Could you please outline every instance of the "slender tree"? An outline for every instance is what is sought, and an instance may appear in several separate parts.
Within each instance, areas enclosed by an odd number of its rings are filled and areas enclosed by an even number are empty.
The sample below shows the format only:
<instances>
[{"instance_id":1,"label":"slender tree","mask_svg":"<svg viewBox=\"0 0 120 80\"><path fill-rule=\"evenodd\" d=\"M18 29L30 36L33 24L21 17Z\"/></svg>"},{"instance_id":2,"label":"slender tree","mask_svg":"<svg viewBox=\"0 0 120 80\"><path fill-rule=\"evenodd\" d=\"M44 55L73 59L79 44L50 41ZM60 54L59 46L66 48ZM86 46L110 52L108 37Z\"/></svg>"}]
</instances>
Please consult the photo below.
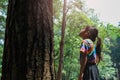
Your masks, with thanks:
<instances>
[{"instance_id":1,"label":"slender tree","mask_svg":"<svg viewBox=\"0 0 120 80\"><path fill-rule=\"evenodd\" d=\"M7 17L6 25L5 38L4 50L3 54L2 73L2 80L52 80L54 79L53 62L53 32L52 25L53 27L52 14L52 0L9 0L8 10Z\"/></svg>"},{"instance_id":2,"label":"slender tree","mask_svg":"<svg viewBox=\"0 0 120 80\"><path fill-rule=\"evenodd\" d=\"M57 80L61 80L62 78L62 71L63 63L63 59L64 55L63 57L64 53L64 40L65 34L66 20L66 12L67 14L66 9L66 1L68 0L64 0L63 13L63 17L62 24L61 33L62 31L61 36L60 49L60 57L58 71L57 76Z\"/></svg>"}]
</instances>

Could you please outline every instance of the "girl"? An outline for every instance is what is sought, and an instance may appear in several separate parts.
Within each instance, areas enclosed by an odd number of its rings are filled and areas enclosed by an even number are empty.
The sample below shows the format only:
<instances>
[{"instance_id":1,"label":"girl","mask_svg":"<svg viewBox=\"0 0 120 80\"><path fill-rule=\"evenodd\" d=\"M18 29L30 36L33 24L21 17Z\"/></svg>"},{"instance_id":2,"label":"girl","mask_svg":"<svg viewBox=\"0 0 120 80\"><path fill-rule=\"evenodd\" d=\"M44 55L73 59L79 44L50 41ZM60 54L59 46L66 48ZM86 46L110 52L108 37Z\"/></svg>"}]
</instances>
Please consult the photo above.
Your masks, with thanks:
<instances>
[{"instance_id":1,"label":"girl","mask_svg":"<svg viewBox=\"0 0 120 80\"><path fill-rule=\"evenodd\" d=\"M98 30L94 27L90 26L86 26L88 27L84 27L86 28L81 30L79 35L83 40L80 47L80 67L81 65L80 69L80 73L79 78L78 80L99 80L99 72L96 64L101 60L101 40L98 36Z\"/></svg>"}]
</instances>

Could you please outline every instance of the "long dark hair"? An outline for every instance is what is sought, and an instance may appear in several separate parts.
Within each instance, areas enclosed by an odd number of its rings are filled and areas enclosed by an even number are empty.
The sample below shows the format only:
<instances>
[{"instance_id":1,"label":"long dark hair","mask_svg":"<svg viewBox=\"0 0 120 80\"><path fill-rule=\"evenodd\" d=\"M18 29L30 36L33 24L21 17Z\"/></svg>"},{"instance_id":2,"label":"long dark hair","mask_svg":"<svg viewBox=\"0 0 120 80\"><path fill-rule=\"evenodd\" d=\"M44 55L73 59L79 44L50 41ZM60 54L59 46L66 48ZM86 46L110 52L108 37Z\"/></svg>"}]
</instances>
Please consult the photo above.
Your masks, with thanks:
<instances>
[{"instance_id":1,"label":"long dark hair","mask_svg":"<svg viewBox=\"0 0 120 80\"><path fill-rule=\"evenodd\" d=\"M94 43L97 39L96 46L96 53L99 59L99 63L102 58L101 51L102 44L101 41L101 39L99 36L98 38L98 29L96 27L92 26L86 26L86 31L88 32L88 36Z\"/></svg>"},{"instance_id":2,"label":"long dark hair","mask_svg":"<svg viewBox=\"0 0 120 80\"><path fill-rule=\"evenodd\" d=\"M96 52L99 58L99 62L102 58L101 51L101 45L102 47L101 42L101 38L99 37L97 37L96 50Z\"/></svg>"}]
</instances>

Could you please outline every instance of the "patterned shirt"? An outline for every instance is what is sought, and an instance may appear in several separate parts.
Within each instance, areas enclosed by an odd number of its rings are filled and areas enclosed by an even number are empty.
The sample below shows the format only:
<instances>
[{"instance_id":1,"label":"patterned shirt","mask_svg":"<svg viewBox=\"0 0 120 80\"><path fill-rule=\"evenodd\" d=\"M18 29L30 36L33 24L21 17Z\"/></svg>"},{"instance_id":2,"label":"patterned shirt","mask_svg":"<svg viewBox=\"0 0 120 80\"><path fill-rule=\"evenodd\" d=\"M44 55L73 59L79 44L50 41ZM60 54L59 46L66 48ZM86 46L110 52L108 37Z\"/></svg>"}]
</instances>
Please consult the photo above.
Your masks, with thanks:
<instances>
[{"instance_id":1,"label":"patterned shirt","mask_svg":"<svg viewBox=\"0 0 120 80\"><path fill-rule=\"evenodd\" d=\"M87 55L87 62L90 63L97 63L95 62L96 58L96 50L93 42L89 39L84 39L86 40L83 40L80 47L80 53L81 51L80 55L80 59L81 58L83 54Z\"/></svg>"}]
</instances>

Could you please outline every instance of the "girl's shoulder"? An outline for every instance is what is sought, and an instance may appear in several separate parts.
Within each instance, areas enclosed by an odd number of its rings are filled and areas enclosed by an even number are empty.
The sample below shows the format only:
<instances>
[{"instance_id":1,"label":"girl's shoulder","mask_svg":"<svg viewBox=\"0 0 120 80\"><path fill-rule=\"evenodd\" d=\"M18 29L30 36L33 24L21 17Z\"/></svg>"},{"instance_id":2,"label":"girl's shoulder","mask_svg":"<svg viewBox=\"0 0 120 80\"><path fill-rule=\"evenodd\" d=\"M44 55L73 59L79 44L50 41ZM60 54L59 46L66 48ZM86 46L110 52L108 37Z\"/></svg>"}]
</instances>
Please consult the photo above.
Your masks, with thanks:
<instances>
[{"instance_id":1,"label":"girl's shoulder","mask_svg":"<svg viewBox=\"0 0 120 80\"><path fill-rule=\"evenodd\" d=\"M87 54L88 54L94 49L94 45L93 41L92 41L89 39L84 39L82 42L80 49L81 52Z\"/></svg>"},{"instance_id":2,"label":"girl's shoulder","mask_svg":"<svg viewBox=\"0 0 120 80\"><path fill-rule=\"evenodd\" d=\"M93 41L89 39L85 39L81 42L86 45L88 46L93 45L94 45Z\"/></svg>"}]
</instances>

